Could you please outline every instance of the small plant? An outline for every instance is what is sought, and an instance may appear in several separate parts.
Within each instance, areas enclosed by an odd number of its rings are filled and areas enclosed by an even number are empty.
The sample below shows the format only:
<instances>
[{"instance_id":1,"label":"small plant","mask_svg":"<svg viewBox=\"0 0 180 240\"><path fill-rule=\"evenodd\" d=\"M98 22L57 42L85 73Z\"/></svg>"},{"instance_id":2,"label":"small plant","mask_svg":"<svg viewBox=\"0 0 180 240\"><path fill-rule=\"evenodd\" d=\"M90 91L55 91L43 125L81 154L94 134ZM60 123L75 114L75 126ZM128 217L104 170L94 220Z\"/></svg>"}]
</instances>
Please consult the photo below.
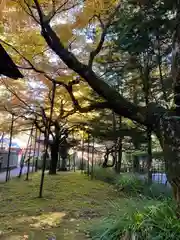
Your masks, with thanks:
<instances>
[{"instance_id":1,"label":"small plant","mask_svg":"<svg viewBox=\"0 0 180 240\"><path fill-rule=\"evenodd\" d=\"M134 194L142 193L144 188L145 183L144 181L140 179L136 176L132 174L124 174L120 175L116 180L116 185L115 183L116 188L120 191L123 191L127 193Z\"/></svg>"},{"instance_id":2,"label":"small plant","mask_svg":"<svg viewBox=\"0 0 180 240\"><path fill-rule=\"evenodd\" d=\"M171 240L175 240L180 239L180 223L176 216L175 212L175 204L171 201L165 201L162 203L156 203L156 205L147 206L142 210L134 210L130 213L128 210L127 214L122 215L116 217L116 219L112 218L105 219L100 226L95 228L91 231L91 235L93 240L120 240L118 239L127 240Z\"/></svg>"}]
</instances>

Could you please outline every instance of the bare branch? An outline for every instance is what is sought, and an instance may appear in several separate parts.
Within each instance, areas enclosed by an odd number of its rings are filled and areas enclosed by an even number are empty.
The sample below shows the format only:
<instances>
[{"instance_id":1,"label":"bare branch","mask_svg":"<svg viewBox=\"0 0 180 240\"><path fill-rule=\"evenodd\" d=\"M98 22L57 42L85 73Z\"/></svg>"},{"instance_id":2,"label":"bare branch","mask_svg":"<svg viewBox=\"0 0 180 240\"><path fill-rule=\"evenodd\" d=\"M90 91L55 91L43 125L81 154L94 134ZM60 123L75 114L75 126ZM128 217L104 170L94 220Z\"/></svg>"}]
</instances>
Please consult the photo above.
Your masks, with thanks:
<instances>
[{"instance_id":1,"label":"bare branch","mask_svg":"<svg viewBox=\"0 0 180 240\"><path fill-rule=\"evenodd\" d=\"M56 14L64 12L74 8L80 4L78 3L71 5L70 6L63 9L68 2L70 0L67 0L61 5L56 9L55 5L55 1L53 0L51 1L53 2L52 5L53 5L52 10L48 15L46 18L46 22L48 22L48 23L54 18ZM84 3L85 0L83 0Z\"/></svg>"},{"instance_id":2,"label":"bare branch","mask_svg":"<svg viewBox=\"0 0 180 240\"><path fill-rule=\"evenodd\" d=\"M0 38L0 42L1 42L6 45L12 48L18 55L22 57L22 59L31 67L20 67L23 69L29 70L33 70L38 73L43 74L46 78L52 82L54 82L58 85L60 85L66 88L67 87L66 84L60 81L57 81L51 77L42 70L39 69L34 66L32 62L20 53L20 51L18 51L15 47L1 39Z\"/></svg>"},{"instance_id":3,"label":"bare branch","mask_svg":"<svg viewBox=\"0 0 180 240\"><path fill-rule=\"evenodd\" d=\"M42 26L45 20L45 16L42 10L38 0L34 0L35 5L39 16L40 24L42 24Z\"/></svg>"},{"instance_id":4,"label":"bare branch","mask_svg":"<svg viewBox=\"0 0 180 240\"><path fill-rule=\"evenodd\" d=\"M93 61L96 56L98 55L101 50L104 43L105 39L108 29L110 26L114 17L121 6L121 3L119 3L115 9L111 15L110 13L110 15L106 24L107 25L104 25L102 20L101 20L100 16L96 15L95 15L98 19L100 23L101 29L102 27L102 32L100 40L98 45L96 49L91 52L90 55L88 66L91 68L92 68Z\"/></svg>"},{"instance_id":5,"label":"bare branch","mask_svg":"<svg viewBox=\"0 0 180 240\"><path fill-rule=\"evenodd\" d=\"M48 17L48 22L50 22L57 13L68 3L68 0L65 1L61 6L56 9L55 2L55 0L52 0L52 6L53 4L52 12L49 13L47 19Z\"/></svg>"},{"instance_id":6,"label":"bare branch","mask_svg":"<svg viewBox=\"0 0 180 240\"><path fill-rule=\"evenodd\" d=\"M0 80L9 92L13 94L16 98L26 106L29 108L30 108L28 104L15 93L8 85L2 78L1 80Z\"/></svg>"},{"instance_id":7,"label":"bare branch","mask_svg":"<svg viewBox=\"0 0 180 240\"><path fill-rule=\"evenodd\" d=\"M35 22L39 24L40 23L36 17L35 16L31 9L31 8L28 2L26 1L28 0L24 0L24 2L26 6L29 11L29 13L24 6L22 6L24 5L20 3L20 0L19 3L24 11L33 18Z\"/></svg>"}]
</instances>

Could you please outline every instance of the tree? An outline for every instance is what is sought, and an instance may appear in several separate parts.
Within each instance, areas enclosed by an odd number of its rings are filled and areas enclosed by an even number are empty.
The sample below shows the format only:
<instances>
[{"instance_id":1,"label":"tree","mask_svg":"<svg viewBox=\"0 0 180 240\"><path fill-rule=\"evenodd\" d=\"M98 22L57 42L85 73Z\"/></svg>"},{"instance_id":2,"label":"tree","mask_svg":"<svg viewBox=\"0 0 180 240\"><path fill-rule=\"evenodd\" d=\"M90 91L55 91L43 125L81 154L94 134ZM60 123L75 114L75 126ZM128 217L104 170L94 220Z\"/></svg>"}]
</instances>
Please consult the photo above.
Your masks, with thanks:
<instances>
[{"instance_id":1,"label":"tree","mask_svg":"<svg viewBox=\"0 0 180 240\"><path fill-rule=\"evenodd\" d=\"M179 45L179 6L177 1L154 1L150 5L146 4L140 6L135 3L130 9L137 8L137 11L146 13L141 15L141 22L145 19L149 10L149 13L155 21L157 29L167 32L167 25L169 29L168 33L171 38L170 44L173 49L173 60L171 64L173 72L175 100L176 107L172 109L167 109L162 105L150 102L147 106L139 106L129 101L120 94L99 76L99 72L92 69L93 62L95 58L100 52L105 41L108 30L117 12L119 13L119 9L128 3L125 1L116 6L112 4L110 10L112 11L113 6L115 9L111 15L107 10L100 19L102 30L101 36L96 48L90 52L90 57L87 64L81 62L70 50L63 42L61 34L59 37L50 24L50 22L57 12L59 13L56 8L49 12L43 4L41 6L38 0L34 0L32 4L26 5L25 11L41 26L41 34L49 47L67 66L75 72L89 84L94 91L96 91L105 101L101 104L105 107L112 109L117 114L123 116L143 125L151 128L153 132L157 135L161 144L166 162L166 170L169 182L170 182L174 190L174 196L178 203L180 202L180 180L179 149L179 117L178 119L179 111L179 80L179 64L178 60L180 52L178 47ZM148 38L156 35L150 31L140 39L148 45L142 45L143 48L141 52L149 46ZM153 15L156 9L160 9L161 12L159 20L158 14ZM164 26L164 19L162 19L163 14L167 16L166 29ZM141 35L137 34L133 36L137 43ZM82 12L84 13L87 5L89 1L83 5ZM88 19L85 23L82 20L81 25L87 26ZM94 16L94 7L89 15ZM170 11L175 15L168 15ZM173 22L177 22L176 27L175 28ZM99 18L96 13L95 19ZM101 9L100 13L104 12ZM73 6L69 6L70 9ZM139 33L145 33L145 31ZM103 10L105 9L103 5Z\"/></svg>"},{"instance_id":2,"label":"tree","mask_svg":"<svg viewBox=\"0 0 180 240\"><path fill-rule=\"evenodd\" d=\"M166 169L168 178L174 190L176 200L179 202L180 188L179 177L180 171L178 163L179 163L178 150L179 145L177 136L178 130L176 127L178 123L178 119L173 116L177 116L177 112L178 108L174 111L168 111L164 108L154 104L149 104L148 107L140 107L133 104L128 101L124 98L111 87L95 74L95 73L92 69L92 63L95 57L100 51L103 44L108 25L105 26L100 43L96 49L91 52L90 56L89 65L82 64L68 49L64 47L60 39L52 29L46 16L37 0L35 0L34 3L36 7L39 18L38 21L41 27L41 33L50 48L64 61L66 65L77 73L83 78L87 81L90 86L107 101L107 107L111 108L118 114L122 115L138 122L144 125L148 126L152 126L153 131L155 132L159 139L161 143L162 147L164 151L166 162ZM179 45L178 40L178 34L176 34L173 40L174 46L177 44ZM173 64L173 69L177 76L178 76L178 65ZM174 49L175 53L175 60L177 59L179 52L177 52L177 49ZM179 15L177 11L175 20L179 21L178 20ZM175 77L174 82L178 84L178 78L179 77ZM177 10L179 5L175 5ZM177 93L177 86L176 88L176 95ZM175 102L177 103L177 97Z\"/></svg>"}]
</instances>

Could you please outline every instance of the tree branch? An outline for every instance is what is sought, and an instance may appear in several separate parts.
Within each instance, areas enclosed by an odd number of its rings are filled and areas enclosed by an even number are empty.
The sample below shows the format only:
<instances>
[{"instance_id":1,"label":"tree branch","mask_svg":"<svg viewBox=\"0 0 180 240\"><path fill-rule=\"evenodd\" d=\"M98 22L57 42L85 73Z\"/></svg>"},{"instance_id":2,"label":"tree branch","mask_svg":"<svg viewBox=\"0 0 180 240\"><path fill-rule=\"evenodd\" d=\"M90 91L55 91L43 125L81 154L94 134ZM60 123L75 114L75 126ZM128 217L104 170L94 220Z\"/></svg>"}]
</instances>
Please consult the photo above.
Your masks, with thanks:
<instances>
[{"instance_id":1,"label":"tree branch","mask_svg":"<svg viewBox=\"0 0 180 240\"><path fill-rule=\"evenodd\" d=\"M146 120L146 116L144 110L144 108L136 106L128 101L123 97L114 89L96 75L87 65L83 64L75 57L73 53L70 52L65 48L56 34L52 29L49 24L43 24L42 26L41 24L42 30L42 35L51 49L60 57L69 68L73 70L81 76L97 93L105 99L106 99L108 103L108 107L118 114L144 124L145 124ZM143 109L143 114L142 112Z\"/></svg>"},{"instance_id":2,"label":"tree branch","mask_svg":"<svg viewBox=\"0 0 180 240\"><path fill-rule=\"evenodd\" d=\"M66 49L57 35L46 21L43 22L42 16L41 18L42 13L39 9L39 4L38 2L37 9L39 16L42 20L40 24L41 26L41 34L44 38L49 47L53 50L66 65L71 69L81 76L92 88L96 92L107 101L108 107L109 108L119 115L126 117L139 123L145 125L151 125L157 120L153 118L157 118L159 122L159 113L165 111L165 109L153 104L149 104L148 107L141 107L134 104L130 102L126 99L114 89L107 83L97 75L95 73L89 66L82 63L76 58L74 54ZM38 0L33 0L36 2Z\"/></svg>"},{"instance_id":3,"label":"tree branch","mask_svg":"<svg viewBox=\"0 0 180 240\"><path fill-rule=\"evenodd\" d=\"M91 52L90 55L88 66L91 68L92 68L93 61L96 56L98 55L102 48L104 43L105 39L108 29L110 26L114 18L114 17L121 6L121 2L120 2L115 9L111 15L110 13L110 15L106 24L107 25L104 25L100 17L101 16L95 15L98 19L100 23L102 30L102 32L99 44L98 44L96 49Z\"/></svg>"},{"instance_id":4,"label":"tree branch","mask_svg":"<svg viewBox=\"0 0 180 240\"><path fill-rule=\"evenodd\" d=\"M22 5L24 4L21 4L20 0L19 3L22 8L27 14L33 18L35 22L39 24L39 21L38 20L33 13L33 11L32 11L30 6L28 2L25 0L24 0L25 6L26 4L27 9ZM28 11L29 9L29 13Z\"/></svg>"},{"instance_id":5,"label":"tree branch","mask_svg":"<svg viewBox=\"0 0 180 240\"><path fill-rule=\"evenodd\" d=\"M41 25L45 20L45 16L42 10L38 0L34 0L35 5L39 16L40 22Z\"/></svg>"},{"instance_id":6,"label":"tree branch","mask_svg":"<svg viewBox=\"0 0 180 240\"><path fill-rule=\"evenodd\" d=\"M52 0L52 6L53 4L52 11L48 14L47 18L47 22L49 23L57 13L61 13L62 12L67 11L79 5L79 3L74 4L64 9L62 9L68 2L70 0L67 0L61 5L56 9L55 2L55 0Z\"/></svg>"}]
</instances>

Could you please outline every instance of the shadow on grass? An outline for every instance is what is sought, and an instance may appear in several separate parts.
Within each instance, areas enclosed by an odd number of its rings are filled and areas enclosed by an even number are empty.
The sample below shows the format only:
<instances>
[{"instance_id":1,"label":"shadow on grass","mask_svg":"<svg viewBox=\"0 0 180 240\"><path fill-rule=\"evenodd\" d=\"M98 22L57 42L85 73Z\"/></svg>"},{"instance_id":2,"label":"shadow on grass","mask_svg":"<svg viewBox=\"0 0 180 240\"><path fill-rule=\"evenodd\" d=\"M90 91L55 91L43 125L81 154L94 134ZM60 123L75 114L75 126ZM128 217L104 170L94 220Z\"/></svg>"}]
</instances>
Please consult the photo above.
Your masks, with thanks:
<instances>
[{"instance_id":1,"label":"shadow on grass","mask_svg":"<svg viewBox=\"0 0 180 240\"><path fill-rule=\"evenodd\" d=\"M83 240L88 238L85 230L87 226L94 221L108 214L111 210L111 206L107 207L110 201L114 201L117 197L116 192L106 183L99 181L91 181L85 176L79 173L69 174L59 174L56 176L51 176L47 175L45 178L44 193L44 199L37 198L39 190L40 174L38 173L29 176L33 179L30 181L24 181L24 178L20 179L17 178L5 184L0 184L0 240L26 240L24 239L36 240L47 239L56 235L56 239L73 240Z\"/></svg>"}]
</instances>

